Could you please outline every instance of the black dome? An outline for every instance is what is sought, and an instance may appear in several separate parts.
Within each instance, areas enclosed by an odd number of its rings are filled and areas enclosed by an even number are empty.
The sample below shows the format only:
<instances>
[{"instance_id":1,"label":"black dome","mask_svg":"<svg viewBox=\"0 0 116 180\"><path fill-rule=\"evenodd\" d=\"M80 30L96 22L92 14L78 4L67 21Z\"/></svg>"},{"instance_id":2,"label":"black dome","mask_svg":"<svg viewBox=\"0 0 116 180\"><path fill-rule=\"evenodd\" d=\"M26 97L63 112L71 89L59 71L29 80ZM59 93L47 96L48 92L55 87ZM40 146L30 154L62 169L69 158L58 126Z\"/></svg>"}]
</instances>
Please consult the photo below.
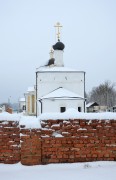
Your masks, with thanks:
<instances>
[{"instance_id":1,"label":"black dome","mask_svg":"<svg viewBox=\"0 0 116 180\"><path fill-rule=\"evenodd\" d=\"M53 44L53 49L56 50L62 50L66 47L65 46L62 42L58 41L54 46Z\"/></svg>"}]
</instances>

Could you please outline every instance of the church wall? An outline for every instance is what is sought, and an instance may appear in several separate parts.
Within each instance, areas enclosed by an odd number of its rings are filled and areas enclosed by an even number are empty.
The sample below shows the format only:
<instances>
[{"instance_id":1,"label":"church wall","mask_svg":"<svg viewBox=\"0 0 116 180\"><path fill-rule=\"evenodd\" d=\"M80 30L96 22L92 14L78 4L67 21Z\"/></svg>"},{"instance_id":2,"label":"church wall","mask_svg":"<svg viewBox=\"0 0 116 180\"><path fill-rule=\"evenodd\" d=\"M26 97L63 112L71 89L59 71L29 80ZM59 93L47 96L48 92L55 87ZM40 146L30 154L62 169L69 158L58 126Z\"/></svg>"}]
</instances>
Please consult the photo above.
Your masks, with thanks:
<instances>
[{"instance_id":1,"label":"church wall","mask_svg":"<svg viewBox=\"0 0 116 180\"><path fill-rule=\"evenodd\" d=\"M84 72L58 72L60 73L56 72L53 71L49 73L48 72L42 73L38 73L38 79L37 77L38 85L38 98L47 94L56 89L60 87L63 87L73 92L78 94L83 97L84 97Z\"/></svg>"},{"instance_id":2,"label":"church wall","mask_svg":"<svg viewBox=\"0 0 116 180\"><path fill-rule=\"evenodd\" d=\"M84 110L84 105L83 100L43 100L42 111L42 113L51 112L60 112L60 107L66 107L66 110L70 108L74 108L74 109L78 110L78 107L82 107L81 108L82 113Z\"/></svg>"}]
</instances>

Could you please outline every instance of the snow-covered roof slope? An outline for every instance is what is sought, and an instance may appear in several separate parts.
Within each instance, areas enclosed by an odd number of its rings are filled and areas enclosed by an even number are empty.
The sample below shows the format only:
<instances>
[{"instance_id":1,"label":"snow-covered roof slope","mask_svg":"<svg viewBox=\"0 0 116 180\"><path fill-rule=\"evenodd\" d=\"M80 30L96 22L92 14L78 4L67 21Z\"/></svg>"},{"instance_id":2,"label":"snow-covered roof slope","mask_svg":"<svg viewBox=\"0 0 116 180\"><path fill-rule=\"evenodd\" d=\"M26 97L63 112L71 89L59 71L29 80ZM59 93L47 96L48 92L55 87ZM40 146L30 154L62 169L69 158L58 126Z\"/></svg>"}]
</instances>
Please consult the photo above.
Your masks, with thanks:
<instances>
[{"instance_id":1,"label":"snow-covered roof slope","mask_svg":"<svg viewBox=\"0 0 116 180\"><path fill-rule=\"evenodd\" d=\"M37 72L49 72L53 71L56 72L54 71L59 72L85 72L83 71L78 71L78 70L66 67L62 67L52 66L43 66L36 69Z\"/></svg>"},{"instance_id":2,"label":"snow-covered roof slope","mask_svg":"<svg viewBox=\"0 0 116 180\"><path fill-rule=\"evenodd\" d=\"M35 91L34 86L32 87L28 87L27 93L28 92L30 92Z\"/></svg>"},{"instance_id":3,"label":"snow-covered roof slope","mask_svg":"<svg viewBox=\"0 0 116 180\"><path fill-rule=\"evenodd\" d=\"M94 104L98 105L97 104L96 102L90 102L85 106L88 107L89 107L93 105Z\"/></svg>"},{"instance_id":4,"label":"snow-covered roof slope","mask_svg":"<svg viewBox=\"0 0 116 180\"><path fill-rule=\"evenodd\" d=\"M46 95L40 98L43 99L48 99L52 98L57 99L78 99L76 98L81 99L85 99L83 97L66 89L62 87L59 87L59 88Z\"/></svg>"}]
</instances>

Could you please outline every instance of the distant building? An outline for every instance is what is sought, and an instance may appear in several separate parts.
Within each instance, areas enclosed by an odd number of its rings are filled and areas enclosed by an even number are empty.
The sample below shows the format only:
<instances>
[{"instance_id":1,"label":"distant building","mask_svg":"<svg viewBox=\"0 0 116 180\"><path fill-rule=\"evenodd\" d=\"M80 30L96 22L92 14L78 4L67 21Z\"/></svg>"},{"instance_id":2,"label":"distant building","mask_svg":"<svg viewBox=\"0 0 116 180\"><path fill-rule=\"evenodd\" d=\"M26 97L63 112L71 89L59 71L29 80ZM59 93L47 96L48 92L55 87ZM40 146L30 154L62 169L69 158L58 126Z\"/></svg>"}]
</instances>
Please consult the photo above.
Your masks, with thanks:
<instances>
[{"instance_id":1,"label":"distant building","mask_svg":"<svg viewBox=\"0 0 116 180\"><path fill-rule=\"evenodd\" d=\"M28 115L36 115L36 91L34 85L33 87L29 87L26 93L25 94L25 99L26 109L25 114Z\"/></svg>"},{"instance_id":2,"label":"distant building","mask_svg":"<svg viewBox=\"0 0 116 180\"><path fill-rule=\"evenodd\" d=\"M7 107L6 109L6 113L7 112L11 114L13 113L13 109L11 107Z\"/></svg>"},{"instance_id":3,"label":"distant building","mask_svg":"<svg viewBox=\"0 0 116 180\"><path fill-rule=\"evenodd\" d=\"M20 98L19 101L19 112L22 112L26 110L26 105L25 98Z\"/></svg>"},{"instance_id":4,"label":"distant building","mask_svg":"<svg viewBox=\"0 0 116 180\"><path fill-rule=\"evenodd\" d=\"M86 111L89 112L106 112L107 110L107 106L98 106L100 105L96 102L89 102L86 106Z\"/></svg>"},{"instance_id":5,"label":"distant building","mask_svg":"<svg viewBox=\"0 0 116 180\"><path fill-rule=\"evenodd\" d=\"M0 114L2 112L2 108L0 106Z\"/></svg>"},{"instance_id":6,"label":"distant building","mask_svg":"<svg viewBox=\"0 0 116 180\"><path fill-rule=\"evenodd\" d=\"M89 102L86 106L86 111L89 112L99 112L99 104L95 102Z\"/></svg>"},{"instance_id":7,"label":"distant building","mask_svg":"<svg viewBox=\"0 0 116 180\"><path fill-rule=\"evenodd\" d=\"M12 109L9 105L10 104L5 103L1 105L0 108L0 113L4 112L8 112L8 113L12 114L13 110Z\"/></svg>"},{"instance_id":8,"label":"distant building","mask_svg":"<svg viewBox=\"0 0 116 180\"><path fill-rule=\"evenodd\" d=\"M108 111L111 112L116 112L116 104L115 106L108 108Z\"/></svg>"}]
</instances>

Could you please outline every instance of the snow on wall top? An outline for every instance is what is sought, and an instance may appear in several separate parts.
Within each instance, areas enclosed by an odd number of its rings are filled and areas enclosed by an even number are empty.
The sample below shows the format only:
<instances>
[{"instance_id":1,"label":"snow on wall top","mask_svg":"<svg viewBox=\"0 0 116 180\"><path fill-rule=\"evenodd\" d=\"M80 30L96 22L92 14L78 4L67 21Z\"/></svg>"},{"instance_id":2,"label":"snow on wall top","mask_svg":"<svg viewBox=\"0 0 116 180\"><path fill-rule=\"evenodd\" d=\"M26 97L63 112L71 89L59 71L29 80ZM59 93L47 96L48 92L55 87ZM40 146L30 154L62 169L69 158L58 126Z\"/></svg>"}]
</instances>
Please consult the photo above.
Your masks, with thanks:
<instances>
[{"instance_id":1,"label":"snow on wall top","mask_svg":"<svg viewBox=\"0 0 116 180\"><path fill-rule=\"evenodd\" d=\"M3 121L1 120L5 121L3 120L10 121L20 121L20 115L16 114L11 114L7 112L3 112L1 113L0 114L0 120Z\"/></svg>"},{"instance_id":2,"label":"snow on wall top","mask_svg":"<svg viewBox=\"0 0 116 180\"><path fill-rule=\"evenodd\" d=\"M7 121L19 121L19 125L25 125L25 128L31 129L36 128L41 128L41 124L40 121L43 120L50 120L48 119L52 120L63 119L67 120L72 119L80 119L93 120L97 119L95 120L112 120L110 119L116 120L116 113L107 112L101 113L81 113L74 109L68 109L66 112L62 113L44 113L42 114L38 117L37 118L33 116L25 116L17 114L10 114L6 112L0 113L0 120L2 121L6 121L7 124Z\"/></svg>"},{"instance_id":3,"label":"snow on wall top","mask_svg":"<svg viewBox=\"0 0 116 180\"><path fill-rule=\"evenodd\" d=\"M27 127L28 129L37 128L41 128L40 121L39 122L38 118L31 116L24 116L20 114L10 114L6 112L2 112L4 113L0 113L0 120L2 121L6 121L2 123L7 124L8 121L19 121L19 125L24 125L26 129Z\"/></svg>"},{"instance_id":4,"label":"snow on wall top","mask_svg":"<svg viewBox=\"0 0 116 180\"><path fill-rule=\"evenodd\" d=\"M65 119L84 119L95 120L95 119L102 120L106 120L104 119L108 120L112 119L116 120L116 113L107 112L101 113L83 113L79 112L75 109L71 108L73 109L68 109L66 112L62 113L44 113L39 116L40 121L41 120L45 120L52 119L50 120Z\"/></svg>"},{"instance_id":5,"label":"snow on wall top","mask_svg":"<svg viewBox=\"0 0 116 180\"><path fill-rule=\"evenodd\" d=\"M40 121L38 120L39 119L33 116L21 116L20 123L18 124L23 125L25 125L25 127L30 129L35 128L33 129L38 128L36 129L41 128Z\"/></svg>"}]
</instances>

